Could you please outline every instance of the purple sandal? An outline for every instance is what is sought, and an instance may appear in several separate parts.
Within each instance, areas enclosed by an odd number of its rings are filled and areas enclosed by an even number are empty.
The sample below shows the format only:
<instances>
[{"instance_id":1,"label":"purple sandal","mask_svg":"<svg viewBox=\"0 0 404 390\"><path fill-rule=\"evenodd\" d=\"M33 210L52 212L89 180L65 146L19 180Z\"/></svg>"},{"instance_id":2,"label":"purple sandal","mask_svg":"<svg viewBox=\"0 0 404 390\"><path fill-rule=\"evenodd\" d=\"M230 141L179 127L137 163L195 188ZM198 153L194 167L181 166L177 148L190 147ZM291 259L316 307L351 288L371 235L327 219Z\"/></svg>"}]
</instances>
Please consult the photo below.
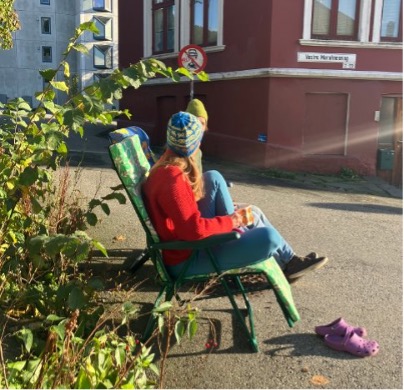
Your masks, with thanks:
<instances>
[{"instance_id":1,"label":"purple sandal","mask_svg":"<svg viewBox=\"0 0 404 390\"><path fill-rule=\"evenodd\" d=\"M325 336L324 341L326 345L333 349L340 351L344 351L352 354L359 357L368 357L376 355L379 351L379 344L375 341L367 340L359 336L355 333L355 329L349 326L346 331L345 335L341 336L333 334L329 334Z\"/></svg>"},{"instance_id":2,"label":"purple sandal","mask_svg":"<svg viewBox=\"0 0 404 390\"><path fill-rule=\"evenodd\" d=\"M361 337L366 337L367 333L366 329L362 327L353 327L346 323L343 318L339 318L327 325L316 326L315 329L316 334L322 336L331 335L344 336L348 328L352 329L354 333Z\"/></svg>"}]
</instances>

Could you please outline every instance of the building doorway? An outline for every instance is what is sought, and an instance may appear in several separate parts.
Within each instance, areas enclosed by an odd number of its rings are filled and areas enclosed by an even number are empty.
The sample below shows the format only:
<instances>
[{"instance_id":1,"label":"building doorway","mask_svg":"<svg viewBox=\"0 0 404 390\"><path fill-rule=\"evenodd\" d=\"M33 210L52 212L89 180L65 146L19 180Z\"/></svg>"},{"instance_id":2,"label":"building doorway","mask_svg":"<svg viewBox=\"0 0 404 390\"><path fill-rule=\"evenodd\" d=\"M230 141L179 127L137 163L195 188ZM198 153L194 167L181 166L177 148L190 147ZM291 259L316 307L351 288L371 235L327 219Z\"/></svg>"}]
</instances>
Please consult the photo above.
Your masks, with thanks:
<instances>
[{"instance_id":1,"label":"building doorway","mask_svg":"<svg viewBox=\"0 0 404 390\"><path fill-rule=\"evenodd\" d=\"M380 115L378 145L377 168L377 175L393 185L402 188L403 162L403 107L402 96L383 96L381 104Z\"/></svg>"}]
</instances>

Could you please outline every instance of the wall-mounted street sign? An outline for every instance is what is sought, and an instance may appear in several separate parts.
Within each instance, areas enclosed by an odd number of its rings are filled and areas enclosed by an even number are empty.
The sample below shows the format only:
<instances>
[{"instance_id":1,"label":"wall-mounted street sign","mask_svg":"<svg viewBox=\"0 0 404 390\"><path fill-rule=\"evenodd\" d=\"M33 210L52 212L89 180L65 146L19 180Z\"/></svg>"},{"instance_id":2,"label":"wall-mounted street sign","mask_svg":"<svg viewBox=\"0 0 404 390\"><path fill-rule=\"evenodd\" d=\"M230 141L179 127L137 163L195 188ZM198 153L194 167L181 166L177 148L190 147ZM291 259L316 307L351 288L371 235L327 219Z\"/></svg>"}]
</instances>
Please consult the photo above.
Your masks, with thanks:
<instances>
[{"instance_id":1,"label":"wall-mounted street sign","mask_svg":"<svg viewBox=\"0 0 404 390\"><path fill-rule=\"evenodd\" d=\"M310 62L333 63L342 63L342 69L355 69L356 65L356 54L336 53L329 53L307 52L298 52L297 61L300 62Z\"/></svg>"},{"instance_id":2,"label":"wall-mounted street sign","mask_svg":"<svg viewBox=\"0 0 404 390\"><path fill-rule=\"evenodd\" d=\"M179 53L178 60L179 67L183 67L194 73L198 73L202 71L206 67L207 61L207 56L204 50L200 46L191 44L183 47Z\"/></svg>"}]
</instances>

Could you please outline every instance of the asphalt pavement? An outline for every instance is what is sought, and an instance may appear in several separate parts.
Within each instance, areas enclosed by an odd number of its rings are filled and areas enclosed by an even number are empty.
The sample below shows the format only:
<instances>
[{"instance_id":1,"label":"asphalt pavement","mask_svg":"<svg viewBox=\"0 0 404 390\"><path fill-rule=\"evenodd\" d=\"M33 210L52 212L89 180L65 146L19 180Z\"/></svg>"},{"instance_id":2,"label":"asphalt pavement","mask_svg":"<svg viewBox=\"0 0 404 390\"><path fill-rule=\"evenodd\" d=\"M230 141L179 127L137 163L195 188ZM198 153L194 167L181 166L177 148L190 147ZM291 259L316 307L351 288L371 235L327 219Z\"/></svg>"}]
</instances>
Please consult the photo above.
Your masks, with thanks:
<instances>
[{"instance_id":1,"label":"asphalt pavement","mask_svg":"<svg viewBox=\"0 0 404 390\"><path fill-rule=\"evenodd\" d=\"M165 388L264 388L281 389L302 388L403 389L403 342L402 292L403 262L402 191L374 178L364 178L349 182L340 178L323 178L301 175L288 179L270 177L264 172L233 164L209 160L204 167L218 169L235 184L230 190L235 201L258 205L299 255L314 251L329 257L330 261L325 267L306 276L292 286L294 298L302 319L292 328L288 327L272 291L253 294L251 300L255 313L255 320L260 352L253 354L233 317L230 302L225 298L215 298L196 302L197 306L202 312L196 337L173 346L168 360ZM89 127L84 140L73 138L69 141L71 164L77 175L78 187L84 197L89 199L109 192L109 187L119 184L119 179L111 166L107 152L108 143L107 130ZM144 248L145 242L143 231L131 206L110 202L111 215L102 217L101 223L88 232L105 245L111 256L107 259L95 259L106 269L124 269L132 257ZM377 340L380 345L380 352L376 357L362 358L330 349L314 332L314 326L331 322L340 316L351 324L368 328L368 339ZM134 286L148 278L148 283L141 284L130 299L141 307L150 307L159 289L152 279L152 265L148 262L133 277ZM209 352L205 347L211 322L215 324L218 334L219 347Z\"/></svg>"}]
</instances>

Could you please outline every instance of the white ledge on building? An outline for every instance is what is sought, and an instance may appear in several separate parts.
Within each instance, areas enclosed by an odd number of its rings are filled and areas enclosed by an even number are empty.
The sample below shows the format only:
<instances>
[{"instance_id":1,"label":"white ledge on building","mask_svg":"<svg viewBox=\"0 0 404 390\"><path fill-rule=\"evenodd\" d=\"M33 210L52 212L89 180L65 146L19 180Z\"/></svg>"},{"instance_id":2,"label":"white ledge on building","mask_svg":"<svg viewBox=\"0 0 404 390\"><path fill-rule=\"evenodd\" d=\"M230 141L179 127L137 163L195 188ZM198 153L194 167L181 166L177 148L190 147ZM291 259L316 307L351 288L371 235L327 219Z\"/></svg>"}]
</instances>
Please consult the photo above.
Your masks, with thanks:
<instances>
[{"instance_id":1,"label":"white ledge on building","mask_svg":"<svg viewBox=\"0 0 404 390\"><path fill-rule=\"evenodd\" d=\"M277 77L302 78L325 78L348 79L371 80L402 81L403 72L397 72L366 71L344 70L316 69L300 68L260 68L256 69L244 70L239 71L227 72L210 73L209 76L210 81L222 81L238 79L256 78ZM146 85L158 85L174 83L171 79L152 79L147 82ZM189 79L185 77L181 77L180 82L189 82Z\"/></svg>"},{"instance_id":2,"label":"white ledge on building","mask_svg":"<svg viewBox=\"0 0 404 390\"><path fill-rule=\"evenodd\" d=\"M333 47L361 48L366 49L394 49L398 50L403 48L403 43L379 42L370 42L348 41L327 40L305 39L300 39L299 42L302 46L310 46Z\"/></svg>"}]
</instances>

